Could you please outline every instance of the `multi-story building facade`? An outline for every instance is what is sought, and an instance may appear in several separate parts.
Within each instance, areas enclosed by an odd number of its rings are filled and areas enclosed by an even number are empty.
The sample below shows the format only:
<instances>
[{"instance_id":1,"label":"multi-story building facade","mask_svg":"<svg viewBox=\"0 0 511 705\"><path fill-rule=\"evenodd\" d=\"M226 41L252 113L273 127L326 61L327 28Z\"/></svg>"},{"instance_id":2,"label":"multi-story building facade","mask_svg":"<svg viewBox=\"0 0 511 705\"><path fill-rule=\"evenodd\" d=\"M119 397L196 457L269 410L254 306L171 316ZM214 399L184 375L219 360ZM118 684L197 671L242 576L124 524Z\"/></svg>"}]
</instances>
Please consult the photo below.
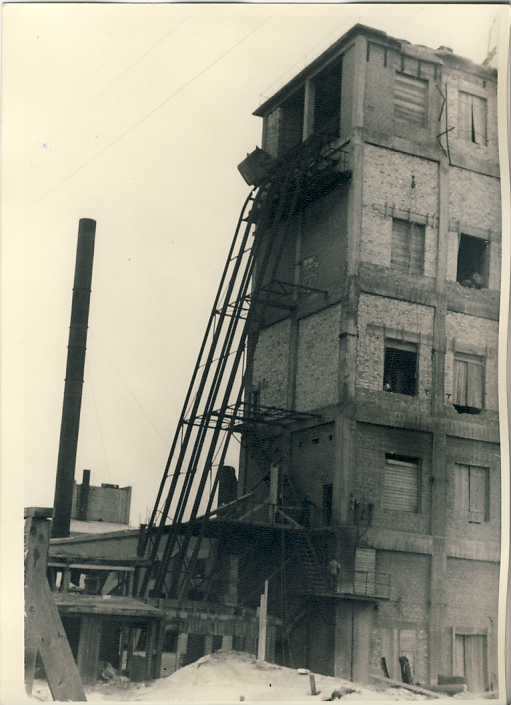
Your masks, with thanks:
<instances>
[{"instance_id":1,"label":"multi-story building facade","mask_svg":"<svg viewBox=\"0 0 511 705\"><path fill-rule=\"evenodd\" d=\"M399 676L399 657L407 655L416 682L433 684L440 675L464 675L472 691L497 687L497 610L499 571L500 477L497 371L501 223L497 122L497 71L458 56L451 49L419 47L358 24L255 111L263 120L263 150L281 163L318 137L328 152L330 168L340 177L306 199L287 225L289 232L276 279L292 284L281 308L269 308L253 333L248 375L254 403L311 414L297 418L268 442L279 448L278 462L300 497L312 508L307 520L343 573L354 576L349 590L342 587L297 619L291 639L296 660L320 671L356 678L380 671L383 656L391 676ZM247 451L241 461L240 494L255 486L263 472ZM358 576L365 576L365 589L357 589Z\"/></svg>"}]
</instances>

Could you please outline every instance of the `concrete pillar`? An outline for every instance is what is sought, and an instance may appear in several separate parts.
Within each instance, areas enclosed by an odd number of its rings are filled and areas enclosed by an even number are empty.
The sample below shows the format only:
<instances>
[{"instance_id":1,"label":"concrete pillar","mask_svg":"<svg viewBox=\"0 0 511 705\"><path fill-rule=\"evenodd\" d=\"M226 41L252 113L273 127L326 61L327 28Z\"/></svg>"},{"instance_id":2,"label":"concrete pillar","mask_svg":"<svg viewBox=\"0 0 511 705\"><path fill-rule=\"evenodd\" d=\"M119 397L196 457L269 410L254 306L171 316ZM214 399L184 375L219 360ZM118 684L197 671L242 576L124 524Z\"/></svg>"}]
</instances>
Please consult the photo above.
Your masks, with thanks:
<instances>
[{"instance_id":1,"label":"concrete pillar","mask_svg":"<svg viewBox=\"0 0 511 705\"><path fill-rule=\"evenodd\" d=\"M176 655L176 670L182 666L187 653L188 645L188 633L179 633L177 638Z\"/></svg>"},{"instance_id":2,"label":"concrete pillar","mask_svg":"<svg viewBox=\"0 0 511 705\"><path fill-rule=\"evenodd\" d=\"M211 635L206 635L205 638L205 654L209 654L213 653L213 636Z\"/></svg>"},{"instance_id":3,"label":"concrete pillar","mask_svg":"<svg viewBox=\"0 0 511 705\"><path fill-rule=\"evenodd\" d=\"M351 679L352 670L352 660L353 656L352 652L353 634L353 616L352 605L349 601L337 602L335 610L334 649L334 677Z\"/></svg>"},{"instance_id":4,"label":"concrete pillar","mask_svg":"<svg viewBox=\"0 0 511 705\"><path fill-rule=\"evenodd\" d=\"M232 650L233 646L233 636L231 635L223 635L222 638L222 650Z\"/></svg>"},{"instance_id":5,"label":"concrete pillar","mask_svg":"<svg viewBox=\"0 0 511 705\"><path fill-rule=\"evenodd\" d=\"M365 683L369 682L370 644L374 610L372 604L359 603L354 609L354 616L353 620L354 632L353 654L352 665L352 679L358 682Z\"/></svg>"}]
</instances>

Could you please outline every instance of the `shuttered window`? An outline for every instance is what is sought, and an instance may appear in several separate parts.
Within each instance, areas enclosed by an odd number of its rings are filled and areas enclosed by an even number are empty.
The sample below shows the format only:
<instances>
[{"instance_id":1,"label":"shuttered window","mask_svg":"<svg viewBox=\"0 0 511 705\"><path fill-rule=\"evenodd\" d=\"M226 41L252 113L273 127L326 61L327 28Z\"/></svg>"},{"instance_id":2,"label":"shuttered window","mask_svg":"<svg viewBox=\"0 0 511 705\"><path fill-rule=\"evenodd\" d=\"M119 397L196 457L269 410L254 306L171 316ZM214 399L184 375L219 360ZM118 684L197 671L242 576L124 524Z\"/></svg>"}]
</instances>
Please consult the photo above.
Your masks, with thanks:
<instances>
[{"instance_id":1,"label":"shuttered window","mask_svg":"<svg viewBox=\"0 0 511 705\"><path fill-rule=\"evenodd\" d=\"M391 265L393 269L410 274L422 275L424 271L425 225L395 218L393 220L391 255Z\"/></svg>"},{"instance_id":2,"label":"shuttered window","mask_svg":"<svg viewBox=\"0 0 511 705\"><path fill-rule=\"evenodd\" d=\"M427 81L415 78L399 72L395 74L394 89L394 114L395 118L405 121L417 126L423 127L426 125L427 105L427 89L428 85Z\"/></svg>"},{"instance_id":3,"label":"shuttered window","mask_svg":"<svg viewBox=\"0 0 511 705\"><path fill-rule=\"evenodd\" d=\"M479 356L456 353L454 363L454 380L453 401L454 405L463 409L472 409L481 410L483 406L484 372L484 358Z\"/></svg>"},{"instance_id":4,"label":"shuttered window","mask_svg":"<svg viewBox=\"0 0 511 705\"><path fill-rule=\"evenodd\" d=\"M385 465L383 499L383 508L387 510L410 512L420 512L420 470L418 460L407 458L407 459L392 455L387 455Z\"/></svg>"},{"instance_id":5,"label":"shuttered window","mask_svg":"<svg viewBox=\"0 0 511 705\"><path fill-rule=\"evenodd\" d=\"M481 523L489 520L489 469L482 467L463 464L457 464L455 471L455 506L457 514L467 517L469 523Z\"/></svg>"},{"instance_id":6,"label":"shuttered window","mask_svg":"<svg viewBox=\"0 0 511 705\"><path fill-rule=\"evenodd\" d=\"M460 91L458 95L458 120L457 131L460 137L466 141L481 145L487 145L487 103L485 98L484 98Z\"/></svg>"}]
</instances>

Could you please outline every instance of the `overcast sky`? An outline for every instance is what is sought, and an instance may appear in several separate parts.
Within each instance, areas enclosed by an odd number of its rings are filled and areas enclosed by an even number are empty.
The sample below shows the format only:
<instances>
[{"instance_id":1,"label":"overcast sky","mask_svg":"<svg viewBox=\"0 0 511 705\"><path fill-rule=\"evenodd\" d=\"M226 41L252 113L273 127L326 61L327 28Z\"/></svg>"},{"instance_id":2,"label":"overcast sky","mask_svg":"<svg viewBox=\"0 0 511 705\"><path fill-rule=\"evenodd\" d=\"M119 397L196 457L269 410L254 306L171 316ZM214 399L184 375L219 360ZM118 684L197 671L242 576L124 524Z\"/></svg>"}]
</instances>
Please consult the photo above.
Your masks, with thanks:
<instances>
[{"instance_id":1,"label":"overcast sky","mask_svg":"<svg viewBox=\"0 0 511 705\"><path fill-rule=\"evenodd\" d=\"M368 24L399 37L435 48L442 44L480 63L485 57L493 18L505 21L506 8L493 6L434 6L118 5L18 5L4 7L3 259L4 333L9 335L9 352L4 358L4 431L9 453L9 477L25 477L24 505L51 506L53 501L78 219L84 216L98 220L86 366L76 477L79 481L83 467L92 469L92 484L107 482L133 486L131 523L142 521L153 501L237 217L247 189L235 167L260 141L261 121L250 114L266 98L356 22Z\"/></svg>"}]
</instances>

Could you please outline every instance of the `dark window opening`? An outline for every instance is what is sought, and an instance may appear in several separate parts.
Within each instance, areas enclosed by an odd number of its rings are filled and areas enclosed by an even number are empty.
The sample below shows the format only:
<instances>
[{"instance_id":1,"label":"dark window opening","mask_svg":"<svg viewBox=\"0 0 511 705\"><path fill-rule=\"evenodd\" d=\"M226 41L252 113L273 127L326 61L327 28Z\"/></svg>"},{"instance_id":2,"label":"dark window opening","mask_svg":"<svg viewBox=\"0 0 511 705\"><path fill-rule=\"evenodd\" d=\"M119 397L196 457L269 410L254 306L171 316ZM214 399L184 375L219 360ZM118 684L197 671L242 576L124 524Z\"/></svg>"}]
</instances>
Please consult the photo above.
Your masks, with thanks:
<instances>
[{"instance_id":1,"label":"dark window opening","mask_svg":"<svg viewBox=\"0 0 511 705\"><path fill-rule=\"evenodd\" d=\"M457 282L465 287L479 289L488 287L488 241L483 239L462 234L459 242L457 268Z\"/></svg>"},{"instance_id":2,"label":"dark window opening","mask_svg":"<svg viewBox=\"0 0 511 705\"><path fill-rule=\"evenodd\" d=\"M324 134L334 139L338 138L340 134L341 101L342 83L342 59L338 59L323 70L314 80L314 118L313 122L315 134Z\"/></svg>"},{"instance_id":3,"label":"dark window opening","mask_svg":"<svg viewBox=\"0 0 511 705\"><path fill-rule=\"evenodd\" d=\"M314 437L311 442L313 443L311 444L319 444L320 440L319 437Z\"/></svg>"},{"instance_id":4,"label":"dark window opening","mask_svg":"<svg viewBox=\"0 0 511 705\"><path fill-rule=\"evenodd\" d=\"M214 652L220 650L222 647L222 635L214 635L212 639L212 651Z\"/></svg>"},{"instance_id":5,"label":"dark window opening","mask_svg":"<svg viewBox=\"0 0 511 705\"><path fill-rule=\"evenodd\" d=\"M331 484L324 484L322 488L322 512L323 524L330 527L332 520L333 489L333 485Z\"/></svg>"},{"instance_id":6,"label":"dark window opening","mask_svg":"<svg viewBox=\"0 0 511 705\"><path fill-rule=\"evenodd\" d=\"M393 342L385 345L384 375L383 387L384 391L415 396L417 388L417 349L414 344L397 342Z\"/></svg>"},{"instance_id":7,"label":"dark window opening","mask_svg":"<svg viewBox=\"0 0 511 705\"><path fill-rule=\"evenodd\" d=\"M178 631L168 630L165 633L163 645L163 651L166 652L174 653L177 651L177 647Z\"/></svg>"},{"instance_id":8,"label":"dark window opening","mask_svg":"<svg viewBox=\"0 0 511 705\"><path fill-rule=\"evenodd\" d=\"M279 133L279 155L284 154L301 143L303 138L304 108L304 97L305 99L304 87L289 98L280 106L281 114Z\"/></svg>"},{"instance_id":9,"label":"dark window opening","mask_svg":"<svg viewBox=\"0 0 511 705\"><path fill-rule=\"evenodd\" d=\"M456 353L454 361L454 378L453 401L454 408L460 413L479 414L483 407L484 393L484 358L479 356Z\"/></svg>"}]
</instances>

